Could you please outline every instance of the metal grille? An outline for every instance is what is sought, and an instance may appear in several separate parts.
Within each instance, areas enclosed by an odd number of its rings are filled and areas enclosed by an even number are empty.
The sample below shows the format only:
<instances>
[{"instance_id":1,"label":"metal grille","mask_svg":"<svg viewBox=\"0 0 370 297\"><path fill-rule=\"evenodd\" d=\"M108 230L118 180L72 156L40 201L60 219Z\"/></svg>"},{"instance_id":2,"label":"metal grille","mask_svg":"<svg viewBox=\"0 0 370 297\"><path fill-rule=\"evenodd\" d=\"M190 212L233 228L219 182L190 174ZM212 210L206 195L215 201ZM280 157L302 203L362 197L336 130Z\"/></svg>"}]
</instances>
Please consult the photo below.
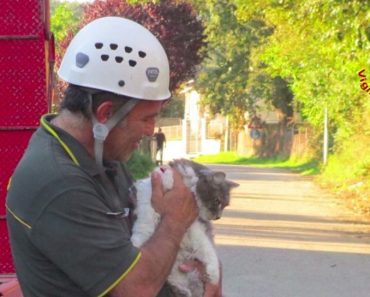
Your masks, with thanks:
<instances>
[{"instance_id":1,"label":"metal grille","mask_svg":"<svg viewBox=\"0 0 370 297\"><path fill-rule=\"evenodd\" d=\"M48 45L47 41L48 35L47 10L48 0L2 0L0 12L0 155L1 159L0 165L0 273L10 273L14 271L9 245L5 217L5 205L6 189L9 178L12 174L26 147L30 137L38 125L40 116L48 110L47 75L47 55Z\"/></svg>"},{"instance_id":2,"label":"metal grille","mask_svg":"<svg viewBox=\"0 0 370 297\"><path fill-rule=\"evenodd\" d=\"M37 124L40 113L44 112L47 105L46 82L45 45L45 27L44 20L45 16L42 1L36 0L4 0L1 5L0 14L0 126L33 126Z\"/></svg>"},{"instance_id":3,"label":"metal grille","mask_svg":"<svg viewBox=\"0 0 370 297\"><path fill-rule=\"evenodd\" d=\"M15 167L22 155L32 133L32 131L0 131L0 154L2 161L1 160L0 181L0 190L2 203L0 205L0 243L1 247L0 252L0 273L10 273L14 272L13 262L12 261L5 217L5 197L7 185L10 177Z\"/></svg>"},{"instance_id":4,"label":"metal grille","mask_svg":"<svg viewBox=\"0 0 370 297\"><path fill-rule=\"evenodd\" d=\"M0 205L0 216L5 215L5 198L8 182L17 164L22 156L25 149L28 143L29 139L32 134L33 130L26 131L22 131L0 131L0 153L1 159L0 182L0 190L2 201Z\"/></svg>"},{"instance_id":5,"label":"metal grille","mask_svg":"<svg viewBox=\"0 0 370 297\"><path fill-rule=\"evenodd\" d=\"M36 34L36 35L43 31L44 22L43 24L44 16L44 6L43 1L37 0L1 0L0 21L0 35L20 35L22 36Z\"/></svg>"},{"instance_id":6,"label":"metal grille","mask_svg":"<svg viewBox=\"0 0 370 297\"><path fill-rule=\"evenodd\" d=\"M45 111L45 105L47 108L46 81L46 71L44 47L44 42L40 39L36 40L0 40L0 122L0 126L36 126L39 119L39 115Z\"/></svg>"},{"instance_id":7,"label":"metal grille","mask_svg":"<svg viewBox=\"0 0 370 297\"><path fill-rule=\"evenodd\" d=\"M7 232L7 227L5 219L4 219L0 221L0 232L1 236L0 238L1 242L0 257L1 268L0 266L0 274L10 273L14 273L14 268L11 256L8 233Z\"/></svg>"}]
</instances>

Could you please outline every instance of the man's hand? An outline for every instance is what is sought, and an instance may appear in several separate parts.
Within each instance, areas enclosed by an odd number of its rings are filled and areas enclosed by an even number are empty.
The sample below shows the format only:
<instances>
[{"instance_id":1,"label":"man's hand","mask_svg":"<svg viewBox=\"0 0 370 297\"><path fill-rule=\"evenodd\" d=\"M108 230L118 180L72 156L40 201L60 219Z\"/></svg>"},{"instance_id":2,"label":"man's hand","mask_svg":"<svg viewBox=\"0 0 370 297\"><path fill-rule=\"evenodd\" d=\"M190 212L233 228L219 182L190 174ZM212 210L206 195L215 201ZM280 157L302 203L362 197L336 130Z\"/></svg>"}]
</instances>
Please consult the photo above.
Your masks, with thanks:
<instances>
[{"instance_id":1,"label":"man's hand","mask_svg":"<svg viewBox=\"0 0 370 297\"><path fill-rule=\"evenodd\" d=\"M180 224L187 228L188 228L198 215L198 209L193 195L190 191L184 184L181 175L175 170L173 170L173 177L174 181L172 189L165 193L163 191L161 177L157 172L153 172L151 176L152 186L152 207L163 217L165 217L175 224Z\"/></svg>"},{"instance_id":2,"label":"man's hand","mask_svg":"<svg viewBox=\"0 0 370 297\"><path fill-rule=\"evenodd\" d=\"M121 282L111 291L111 296L156 296L162 287L168 276L175 261L178 250L182 239L187 229L198 215L198 209L194 198L189 189L185 186L179 173L174 171L174 188L164 194L160 174L155 172L151 175L152 189L152 204L154 209L161 215L161 219L154 233L149 240L145 242L141 248L141 258L133 268Z\"/></svg>"},{"instance_id":3,"label":"man's hand","mask_svg":"<svg viewBox=\"0 0 370 297\"><path fill-rule=\"evenodd\" d=\"M220 267L220 279L218 284L213 284L209 282L206 274L204 265L199 261L195 260L191 261L189 261L184 263L180 265L180 269L181 271L186 273L194 271L197 271L204 286L204 293L203 297L222 297L222 273L221 264Z\"/></svg>"}]
</instances>

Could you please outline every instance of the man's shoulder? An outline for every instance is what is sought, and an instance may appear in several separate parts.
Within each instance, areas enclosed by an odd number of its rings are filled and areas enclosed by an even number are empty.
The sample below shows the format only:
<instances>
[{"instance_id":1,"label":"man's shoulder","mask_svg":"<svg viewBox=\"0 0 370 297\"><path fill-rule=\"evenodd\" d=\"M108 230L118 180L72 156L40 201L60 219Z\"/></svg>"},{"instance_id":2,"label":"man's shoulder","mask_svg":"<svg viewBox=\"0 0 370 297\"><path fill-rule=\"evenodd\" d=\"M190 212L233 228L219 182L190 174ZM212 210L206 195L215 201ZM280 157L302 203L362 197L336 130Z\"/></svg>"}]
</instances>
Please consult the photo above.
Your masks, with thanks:
<instances>
[{"instance_id":1,"label":"man's shoulder","mask_svg":"<svg viewBox=\"0 0 370 297\"><path fill-rule=\"evenodd\" d=\"M26 210L32 210L32 213L37 213L63 192L69 191L71 189L91 187L92 180L86 172L81 168L73 163L73 162L63 151L57 152L59 148L54 146L53 143L42 135L38 134L31 139L30 144L21 160L18 164L12 177L7 197L7 202L10 208L20 215L30 218Z\"/></svg>"}]
</instances>

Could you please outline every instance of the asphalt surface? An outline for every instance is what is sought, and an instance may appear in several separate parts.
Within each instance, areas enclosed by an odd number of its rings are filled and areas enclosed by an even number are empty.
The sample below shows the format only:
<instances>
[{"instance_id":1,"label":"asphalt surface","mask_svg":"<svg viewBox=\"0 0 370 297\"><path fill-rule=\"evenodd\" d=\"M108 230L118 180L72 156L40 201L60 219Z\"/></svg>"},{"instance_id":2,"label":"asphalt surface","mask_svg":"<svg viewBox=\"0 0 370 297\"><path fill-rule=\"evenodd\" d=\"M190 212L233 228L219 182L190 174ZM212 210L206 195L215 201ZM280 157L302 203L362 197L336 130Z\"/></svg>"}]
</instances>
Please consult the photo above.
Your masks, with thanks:
<instances>
[{"instance_id":1,"label":"asphalt surface","mask_svg":"<svg viewBox=\"0 0 370 297\"><path fill-rule=\"evenodd\" d=\"M223 284L225 297L370 297L370 221L354 215L336 199L318 188L308 179L284 170L255 168L242 166L211 166L226 172L229 178L239 183L240 187L233 191L230 206L226 209L222 218L215 222L215 237L219 255L223 264Z\"/></svg>"}]
</instances>

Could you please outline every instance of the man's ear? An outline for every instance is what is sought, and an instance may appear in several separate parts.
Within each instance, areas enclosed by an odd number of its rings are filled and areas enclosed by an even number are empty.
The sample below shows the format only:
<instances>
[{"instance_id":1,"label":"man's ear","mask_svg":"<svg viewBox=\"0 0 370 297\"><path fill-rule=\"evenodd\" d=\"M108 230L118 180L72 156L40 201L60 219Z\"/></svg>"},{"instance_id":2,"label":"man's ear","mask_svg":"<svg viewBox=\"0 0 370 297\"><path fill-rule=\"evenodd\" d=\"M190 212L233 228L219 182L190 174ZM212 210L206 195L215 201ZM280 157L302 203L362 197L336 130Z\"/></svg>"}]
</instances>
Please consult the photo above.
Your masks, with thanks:
<instances>
[{"instance_id":1,"label":"man's ear","mask_svg":"<svg viewBox=\"0 0 370 297\"><path fill-rule=\"evenodd\" d=\"M105 101L99 105L96 111L96 117L99 123L106 123L108 120L113 114L113 103L110 101Z\"/></svg>"}]
</instances>

